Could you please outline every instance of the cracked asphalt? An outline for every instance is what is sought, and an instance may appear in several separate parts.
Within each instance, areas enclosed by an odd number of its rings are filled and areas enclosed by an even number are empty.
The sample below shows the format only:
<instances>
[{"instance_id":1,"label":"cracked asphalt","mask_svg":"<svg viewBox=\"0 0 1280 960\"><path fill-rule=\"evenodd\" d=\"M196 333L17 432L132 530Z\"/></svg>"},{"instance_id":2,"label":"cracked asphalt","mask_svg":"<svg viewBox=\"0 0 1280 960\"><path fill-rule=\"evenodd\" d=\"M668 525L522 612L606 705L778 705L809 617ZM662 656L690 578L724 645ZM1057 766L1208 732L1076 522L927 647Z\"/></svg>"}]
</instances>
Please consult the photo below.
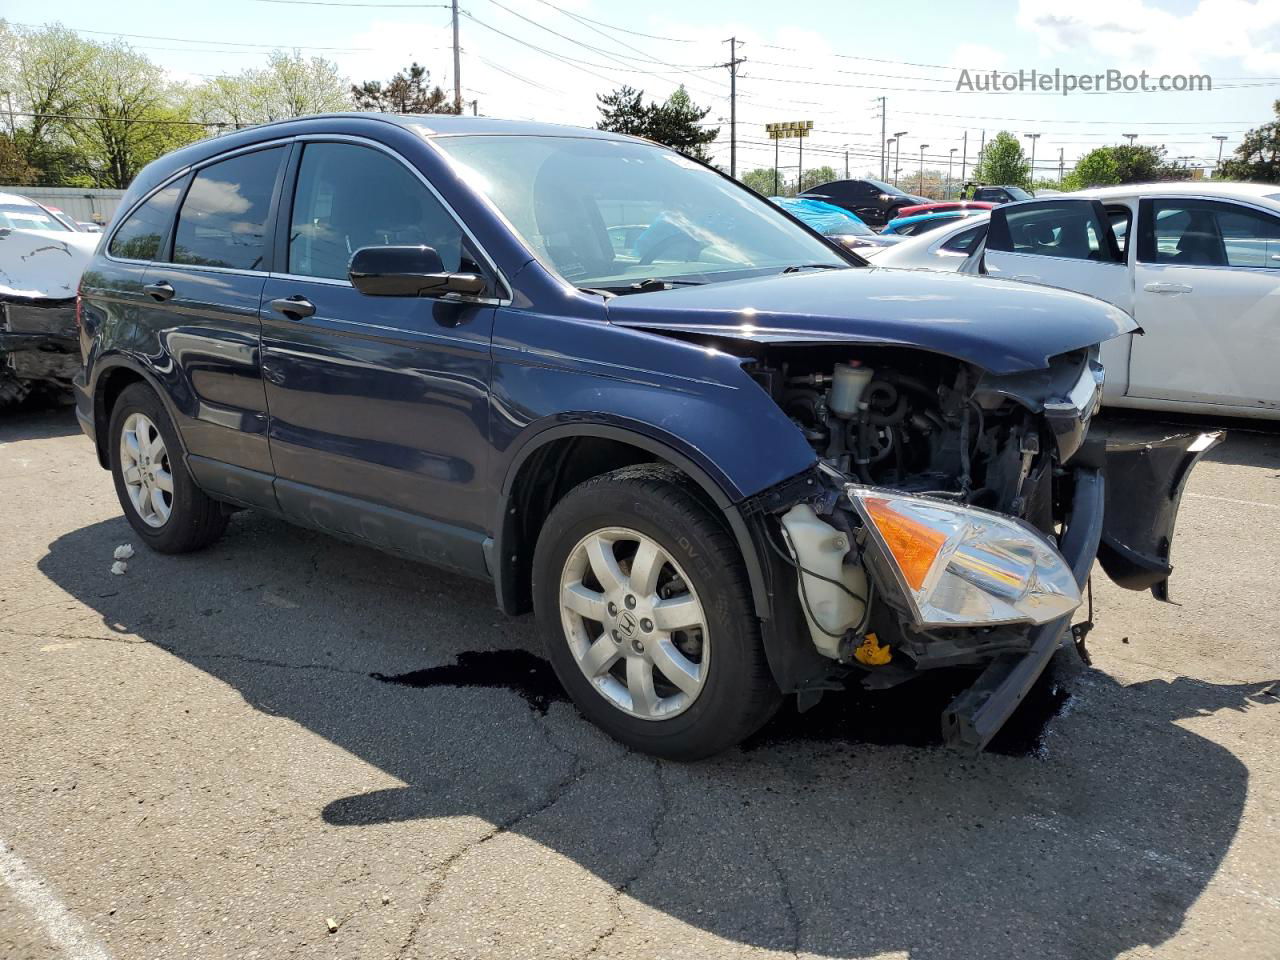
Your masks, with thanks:
<instances>
[{"instance_id":1,"label":"cracked asphalt","mask_svg":"<svg viewBox=\"0 0 1280 960\"><path fill-rule=\"evenodd\" d=\"M549 684L531 621L502 618L487 587L250 514L237 514L222 542L200 555L166 558L140 549L123 577L111 576L112 550L133 539L110 486L67 410L13 414L0 421L0 517L4 548L0 611L0 958L614 958L835 957L960 958L1280 958L1280 611L1274 603L1280 559L1280 433L1238 433L1198 468L1182 511L1171 606L1097 582L1093 669L1058 674L1015 722L1000 752L971 760L940 749L933 731L944 690L905 688L879 698L831 697L803 722L785 713L747 747L701 765L669 765L626 752L587 725Z\"/></svg>"}]
</instances>

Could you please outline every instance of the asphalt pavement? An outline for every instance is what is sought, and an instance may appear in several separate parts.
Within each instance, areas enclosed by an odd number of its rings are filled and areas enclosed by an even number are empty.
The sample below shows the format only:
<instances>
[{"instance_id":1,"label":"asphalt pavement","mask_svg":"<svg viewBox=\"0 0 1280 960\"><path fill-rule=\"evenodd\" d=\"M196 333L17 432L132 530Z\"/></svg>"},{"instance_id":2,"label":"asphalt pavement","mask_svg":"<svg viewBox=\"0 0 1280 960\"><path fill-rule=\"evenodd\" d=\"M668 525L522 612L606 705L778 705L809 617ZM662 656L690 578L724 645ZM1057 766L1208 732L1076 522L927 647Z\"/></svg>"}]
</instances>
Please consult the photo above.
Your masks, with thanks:
<instances>
[{"instance_id":1,"label":"asphalt pavement","mask_svg":"<svg viewBox=\"0 0 1280 960\"><path fill-rule=\"evenodd\" d=\"M699 765L664 764L623 750L581 719L548 671L531 619L508 620L494 609L492 588L242 512L219 543L201 554L170 558L141 550L73 417L65 409L5 415L0 430L0 958L568 958L887 957L938 960L962 958L1280 958L1280 485L1280 432L1237 433L1198 467L1182 509L1171 606L1096 579L1092 669L1054 672L986 755L968 759L938 746L937 715L949 692L942 681L880 695L831 697L804 718L787 711L743 748ZM110 574L113 550L130 541L139 549L123 577Z\"/></svg>"}]
</instances>

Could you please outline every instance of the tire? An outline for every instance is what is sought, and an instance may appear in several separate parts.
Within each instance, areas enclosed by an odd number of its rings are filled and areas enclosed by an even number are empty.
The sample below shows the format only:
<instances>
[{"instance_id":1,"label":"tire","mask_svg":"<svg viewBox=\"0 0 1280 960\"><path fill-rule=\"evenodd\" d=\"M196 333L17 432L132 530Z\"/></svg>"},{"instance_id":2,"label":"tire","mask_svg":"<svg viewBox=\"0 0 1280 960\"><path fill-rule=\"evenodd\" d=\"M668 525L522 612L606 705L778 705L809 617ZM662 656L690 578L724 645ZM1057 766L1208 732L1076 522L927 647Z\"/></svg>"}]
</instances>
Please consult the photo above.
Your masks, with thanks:
<instances>
[{"instance_id":1,"label":"tire","mask_svg":"<svg viewBox=\"0 0 1280 960\"><path fill-rule=\"evenodd\" d=\"M756 731L773 715L782 699L767 664L744 567L736 543L676 470L640 464L587 480L564 496L549 514L537 541L533 566L534 607L552 664L563 686L584 715L617 740L641 752L671 760L696 760L722 752ZM610 568L604 550L613 556L613 573L622 577L613 590L597 570ZM655 561L634 563L645 549Z\"/></svg>"},{"instance_id":2,"label":"tire","mask_svg":"<svg viewBox=\"0 0 1280 960\"><path fill-rule=\"evenodd\" d=\"M112 411L108 437L110 464L117 494L128 522L147 545L157 552L175 554L200 550L217 540L225 530L227 517L220 504L203 493L196 485L187 468L175 427L159 398L147 384L135 383L121 393ZM133 437L132 447L142 456L126 464L126 431ZM140 482L145 492L159 495L140 498L141 506L135 502ZM161 446L153 446L157 433Z\"/></svg>"}]
</instances>

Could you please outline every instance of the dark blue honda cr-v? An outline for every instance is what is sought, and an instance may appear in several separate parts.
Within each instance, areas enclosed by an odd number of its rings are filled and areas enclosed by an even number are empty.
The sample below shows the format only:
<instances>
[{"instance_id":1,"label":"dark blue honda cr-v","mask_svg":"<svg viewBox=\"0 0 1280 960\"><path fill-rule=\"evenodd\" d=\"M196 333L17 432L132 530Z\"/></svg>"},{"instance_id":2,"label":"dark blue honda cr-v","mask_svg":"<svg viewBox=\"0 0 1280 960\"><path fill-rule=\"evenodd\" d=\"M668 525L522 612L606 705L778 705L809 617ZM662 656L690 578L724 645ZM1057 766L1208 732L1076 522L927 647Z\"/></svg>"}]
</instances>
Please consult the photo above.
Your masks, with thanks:
<instances>
[{"instance_id":1,"label":"dark blue honda cr-v","mask_svg":"<svg viewBox=\"0 0 1280 960\"><path fill-rule=\"evenodd\" d=\"M881 689L939 667L973 670L976 683L942 715L947 742L981 749L1062 644L1095 554L1118 582L1163 593L1178 492L1199 447L1186 437L1139 445L1089 432L1100 394L1099 342L1134 329L1129 316L1096 300L1000 280L873 269L717 171L654 144L598 131L470 118L337 115L270 124L190 146L152 163L133 184L82 283L78 413L139 537L159 552L195 551L222 535L230 512L247 507L491 581L504 612L537 611L556 672L584 714L626 743L664 757L704 757L747 736L790 694L803 706L851 679ZM1085 200L1065 205L1061 230L1106 232L1105 212Z\"/></svg>"}]
</instances>

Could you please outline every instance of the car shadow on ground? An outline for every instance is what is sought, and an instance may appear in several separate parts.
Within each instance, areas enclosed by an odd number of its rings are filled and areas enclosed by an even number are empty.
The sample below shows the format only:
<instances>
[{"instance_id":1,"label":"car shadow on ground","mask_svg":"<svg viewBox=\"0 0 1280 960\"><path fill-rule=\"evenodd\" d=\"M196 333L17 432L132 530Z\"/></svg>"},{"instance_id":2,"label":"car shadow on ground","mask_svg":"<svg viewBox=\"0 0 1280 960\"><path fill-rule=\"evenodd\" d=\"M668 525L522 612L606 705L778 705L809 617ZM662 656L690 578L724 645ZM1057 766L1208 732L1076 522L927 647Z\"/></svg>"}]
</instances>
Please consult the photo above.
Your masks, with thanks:
<instances>
[{"instance_id":1,"label":"car shadow on ground","mask_svg":"<svg viewBox=\"0 0 1280 960\"><path fill-rule=\"evenodd\" d=\"M661 764L618 748L577 716L547 669L529 619L506 620L494 610L491 588L249 514L239 514L223 541L202 554L175 558L140 552L124 578L107 575L112 548L132 537L123 519L104 521L57 538L38 566L50 579L99 613L104 630L137 635L237 690L256 710L288 718L403 782L403 787L355 793L334 782L332 799L318 812L334 830L472 816L494 825L485 839L505 833L526 837L598 876L613 889L696 928L744 944L832 957L904 951L916 959L973 956L1108 957L1171 937L1220 864L1236 832L1249 783L1246 767L1230 752L1179 725L1187 717L1272 703L1262 685L1216 685L1185 678L1123 686L1097 670L1072 676L1064 709L1061 689L1047 688L1017 723L1006 754L967 758L937 747L936 722L947 684L899 688L878 698L832 697L806 718L788 709L744 748L698 765ZM447 888L424 894L424 930L439 911L469 910L518 931L532 900L504 864L484 891L483 902L450 900ZM480 843L458 855L482 858L500 845Z\"/></svg>"}]
</instances>

